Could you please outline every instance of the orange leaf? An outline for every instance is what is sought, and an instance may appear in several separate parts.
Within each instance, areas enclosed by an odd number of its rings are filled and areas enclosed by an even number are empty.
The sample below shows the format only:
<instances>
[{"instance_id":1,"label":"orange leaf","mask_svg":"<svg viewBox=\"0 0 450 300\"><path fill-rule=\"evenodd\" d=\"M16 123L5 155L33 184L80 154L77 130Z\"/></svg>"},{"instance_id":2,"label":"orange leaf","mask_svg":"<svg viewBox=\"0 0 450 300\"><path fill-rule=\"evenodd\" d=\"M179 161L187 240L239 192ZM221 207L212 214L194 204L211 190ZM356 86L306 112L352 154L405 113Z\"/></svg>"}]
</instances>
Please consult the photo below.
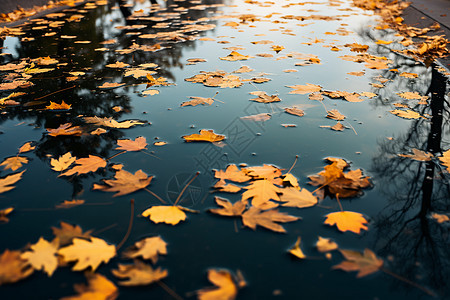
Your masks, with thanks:
<instances>
[{"instance_id":1,"label":"orange leaf","mask_svg":"<svg viewBox=\"0 0 450 300\"><path fill-rule=\"evenodd\" d=\"M59 175L60 176L68 176L72 175L77 174L77 175L84 174L91 172L95 172L97 169L106 167L107 162L102 158L97 156L89 155L89 157L87 158L81 158L76 160L75 163L78 165L71 169Z\"/></svg>"},{"instance_id":2,"label":"orange leaf","mask_svg":"<svg viewBox=\"0 0 450 300\"><path fill-rule=\"evenodd\" d=\"M117 140L117 143L119 147L115 148L116 150L135 151L139 151L145 149L148 144L146 142L146 138L144 137L137 137L134 141L132 140L127 139L121 140Z\"/></svg>"},{"instance_id":3,"label":"orange leaf","mask_svg":"<svg viewBox=\"0 0 450 300\"><path fill-rule=\"evenodd\" d=\"M66 110L71 109L71 104L68 104L63 101L62 102L61 104L60 104L53 102L50 101L50 105L46 106L46 109L49 110Z\"/></svg>"},{"instance_id":4,"label":"orange leaf","mask_svg":"<svg viewBox=\"0 0 450 300\"><path fill-rule=\"evenodd\" d=\"M230 272L226 270L222 270L210 269L208 272L208 277L209 281L213 283L217 288L208 288L202 289L197 292L199 300L216 300L220 299L225 300L231 300L235 299L238 291L236 284Z\"/></svg>"},{"instance_id":5,"label":"orange leaf","mask_svg":"<svg viewBox=\"0 0 450 300\"><path fill-rule=\"evenodd\" d=\"M325 220L324 224L327 224L331 226L336 225L339 230L343 232L347 231L351 231L355 233L360 234L361 229L368 230L368 226L365 226L368 222L363 216L362 214L356 212L346 211L339 211L341 212L336 212L325 215L327 219Z\"/></svg>"},{"instance_id":6,"label":"orange leaf","mask_svg":"<svg viewBox=\"0 0 450 300\"><path fill-rule=\"evenodd\" d=\"M27 277L33 273L33 269L26 260L21 259L21 251L11 251L7 249L0 255L0 266L1 264L0 273L0 285L7 283L13 283L23 279Z\"/></svg>"},{"instance_id":7,"label":"orange leaf","mask_svg":"<svg viewBox=\"0 0 450 300\"><path fill-rule=\"evenodd\" d=\"M178 224L180 221L184 221L186 218L186 214L177 206L152 206L152 207L144 211L142 214L143 217L149 217L152 222L157 223L164 223L174 225Z\"/></svg>"},{"instance_id":8,"label":"orange leaf","mask_svg":"<svg viewBox=\"0 0 450 300\"><path fill-rule=\"evenodd\" d=\"M144 188L148 186L152 180L153 176L148 177L141 169L137 171L133 174L124 170L118 170L115 175L115 179L103 180L106 185L94 184L93 189L96 190L100 190L108 192L117 192L114 197L128 194Z\"/></svg>"},{"instance_id":9,"label":"orange leaf","mask_svg":"<svg viewBox=\"0 0 450 300\"><path fill-rule=\"evenodd\" d=\"M194 134L182 136L182 138L184 138L186 142L197 142L201 141L212 142L216 142L221 141L225 139L225 135L221 135L215 134L213 130L209 130L203 129L201 131L200 129L200 134Z\"/></svg>"},{"instance_id":10,"label":"orange leaf","mask_svg":"<svg viewBox=\"0 0 450 300\"><path fill-rule=\"evenodd\" d=\"M383 260L379 258L369 249L365 249L363 254L357 251L340 249L339 250L342 254L347 260L340 263L340 264L333 266L333 269L341 269L345 271L358 271L357 277L359 278L373 273L379 270L383 265Z\"/></svg>"}]
</instances>

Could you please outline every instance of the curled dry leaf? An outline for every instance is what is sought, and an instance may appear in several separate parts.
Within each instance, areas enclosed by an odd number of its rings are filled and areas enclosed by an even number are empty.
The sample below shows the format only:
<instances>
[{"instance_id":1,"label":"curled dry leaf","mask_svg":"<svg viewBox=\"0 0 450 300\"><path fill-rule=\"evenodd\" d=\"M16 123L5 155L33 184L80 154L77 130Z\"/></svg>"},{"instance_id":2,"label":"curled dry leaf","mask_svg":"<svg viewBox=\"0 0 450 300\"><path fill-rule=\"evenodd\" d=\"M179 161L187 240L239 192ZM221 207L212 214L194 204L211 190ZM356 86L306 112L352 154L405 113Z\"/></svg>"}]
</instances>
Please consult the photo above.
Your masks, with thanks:
<instances>
[{"instance_id":1,"label":"curled dry leaf","mask_svg":"<svg viewBox=\"0 0 450 300\"><path fill-rule=\"evenodd\" d=\"M187 142L204 142L202 141L209 142L216 142L221 141L225 139L224 135L215 134L213 130L209 130L203 129L201 131L200 129L200 134L194 134L182 136L183 139Z\"/></svg>"},{"instance_id":2,"label":"curled dry leaf","mask_svg":"<svg viewBox=\"0 0 450 300\"><path fill-rule=\"evenodd\" d=\"M12 207L8 207L8 208L0 210L0 223L5 223L9 222L9 218L7 216L11 213L13 212L14 208Z\"/></svg>"},{"instance_id":3,"label":"curled dry leaf","mask_svg":"<svg viewBox=\"0 0 450 300\"><path fill-rule=\"evenodd\" d=\"M332 251L338 249L338 244L333 241L329 238L325 238L318 236L318 240L316 243L316 247L318 251L323 253L326 252Z\"/></svg>"},{"instance_id":4,"label":"curled dry leaf","mask_svg":"<svg viewBox=\"0 0 450 300\"><path fill-rule=\"evenodd\" d=\"M363 277L378 271L382 268L383 264L383 260L377 257L371 250L367 249L364 250L363 254L357 251L351 250L339 249L339 250L346 260L337 265L333 266L333 269L340 269L348 272L351 271L358 271L357 278Z\"/></svg>"},{"instance_id":5,"label":"curled dry leaf","mask_svg":"<svg viewBox=\"0 0 450 300\"><path fill-rule=\"evenodd\" d=\"M284 108L285 112L293 115L300 116L300 117L304 116L304 111L302 109L295 107L287 107L289 108Z\"/></svg>"},{"instance_id":6,"label":"curled dry leaf","mask_svg":"<svg viewBox=\"0 0 450 300\"><path fill-rule=\"evenodd\" d=\"M361 213L354 212L348 211L342 211L338 212L331 213L326 215L326 219L323 224L327 224L331 226L336 225L339 230L343 232L347 231L351 231L360 235L361 229L368 230L367 224L368 222Z\"/></svg>"},{"instance_id":7,"label":"curled dry leaf","mask_svg":"<svg viewBox=\"0 0 450 300\"><path fill-rule=\"evenodd\" d=\"M296 242L293 247L288 250L288 254L289 253L294 256L300 259L305 259L306 257L306 256L303 252L300 247L301 240L301 236L300 238L299 236Z\"/></svg>"},{"instance_id":8,"label":"curled dry leaf","mask_svg":"<svg viewBox=\"0 0 450 300\"><path fill-rule=\"evenodd\" d=\"M210 269L208 272L208 280L216 286L215 288L205 288L197 291L198 297L199 300L216 300L220 299L227 300L235 300L238 290L238 288L234 280L232 275L229 271L225 270L214 269Z\"/></svg>"},{"instance_id":9,"label":"curled dry leaf","mask_svg":"<svg viewBox=\"0 0 450 300\"><path fill-rule=\"evenodd\" d=\"M124 252L124 256L127 258L134 258L141 257L144 259L150 259L154 265L158 260L158 255L167 255L167 243L159 236L152 237L145 238L135 243L133 247Z\"/></svg>"},{"instance_id":10,"label":"curled dry leaf","mask_svg":"<svg viewBox=\"0 0 450 300\"><path fill-rule=\"evenodd\" d=\"M129 279L124 281L119 281L119 285L126 286L131 286L148 285L152 283L160 280L168 276L168 271L164 270L159 267L155 270L150 266L141 261L135 260L134 265L128 265L118 264L118 269L112 269L112 274L121 279Z\"/></svg>"},{"instance_id":11,"label":"curled dry leaf","mask_svg":"<svg viewBox=\"0 0 450 300\"><path fill-rule=\"evenodd\" d=\"M33 273L33 269L27 261L21 258L21 251L11 251L7 249L0 255L0 266L1 264L0 273L0 285L9 283L13 283L23 279L29 276Z\"/></svg>"},{"instance_id":12,"label":"curled dry leaf","mask_svg":"<svg viewBox=\"0 0 450 300\"><path fill-rule=\"evenodd\" d=\"M150 183L154 176L149 176L141 170L136 171L135 174L133 174L124 170L118 170L115 175L115 179L103 180L106 185L94 184L93 189L96 190L101 190L107 192L117 192L113 197L129 194L138 190L146 188Z\"/></svg>"},{"instance_id":13,"label":"curled dry leaf","mask_svg":"<svg viewBox=\"0 0 450 300\"><path fill-rule=\"evenodd\" d=\"M78 238L75 238L72 240L73 244L62 248L58 250L58 255L61 255L65 262L69 262L76 261L76 263L71 270L75 271L80 271L91 267L92 271L95 271L102 262L106 263L112 258L116 255L116 246L107 244L104 240L97 238L91 236L90 240L86 240Z\"/></svg>"}]
</instances>

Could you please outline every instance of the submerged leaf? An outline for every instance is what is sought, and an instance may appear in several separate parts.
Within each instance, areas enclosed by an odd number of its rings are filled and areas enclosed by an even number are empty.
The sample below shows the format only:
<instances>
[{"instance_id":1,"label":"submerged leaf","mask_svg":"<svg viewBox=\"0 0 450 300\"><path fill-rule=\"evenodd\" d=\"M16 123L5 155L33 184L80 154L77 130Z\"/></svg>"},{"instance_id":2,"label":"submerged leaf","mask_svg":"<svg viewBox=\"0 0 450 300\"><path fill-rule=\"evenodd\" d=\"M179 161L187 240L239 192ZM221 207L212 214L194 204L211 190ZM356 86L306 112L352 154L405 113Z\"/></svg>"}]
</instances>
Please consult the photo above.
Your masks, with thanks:
<instances>
[{"instance_id":1,"label":"submerged leaf","mask_svg":"<svg viewBox=\"0 0 450 300\"><path fill-rule=\"evenodd\" d=\"M168 271L164 270L159 267L154 270L151 266L146 264L143 262L136 260L134 265L127 265L119 264L117 269L113 269L112 272L116 277L123 279L129 279L125 281L119 281L119 285L126 286L131 286L148 285L152 283L160 280L168 276Z\"/></svg>"},{"instance_id":2,"label":"submerged leaf","mask_svg":"<svg viewBox=\"0 0 450 300\"><path fill-rule=\"evenodd\" d=\"M286 222L290 222L298 220L300 218L289 215L285 213L281 213L277 210L273 210L263 211L255 207L251 207L242 215L242 219L244 226L250 227L251 229L255 230L258 225L270 230L281 233L285 233L286 231L281 225L276 223L277 222L283 223Z\"/></svg>"},{"instance_id":3,"label":"submerged leaf","mask_svg":"<svg viewBox=\"0 0 450 300\"><path fill-rule=\"evenodd\" d=\"M333 269L341 269L345 271L358 271L357 278L363 277L373 273L379 270L383 265L383 260L377 257L371 250L367 249L364 250L363 254L357 251L340 249L340 251L346 260L337 265L333 266Z\"/></svg>"}]
</instances>

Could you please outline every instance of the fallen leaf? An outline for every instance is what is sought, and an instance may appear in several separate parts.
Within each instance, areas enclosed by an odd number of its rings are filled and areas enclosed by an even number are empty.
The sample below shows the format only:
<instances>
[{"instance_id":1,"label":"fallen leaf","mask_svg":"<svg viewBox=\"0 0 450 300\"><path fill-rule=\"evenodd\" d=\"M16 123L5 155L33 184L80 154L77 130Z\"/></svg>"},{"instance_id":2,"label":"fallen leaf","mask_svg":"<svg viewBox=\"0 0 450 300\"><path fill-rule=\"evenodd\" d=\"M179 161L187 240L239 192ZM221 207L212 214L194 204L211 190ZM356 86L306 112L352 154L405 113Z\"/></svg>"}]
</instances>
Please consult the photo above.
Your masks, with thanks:
<instances>
[{"instance_id":1,"label":"fallen leaf","mask_svg":"<svg viewBox=\"0 0 450 300\"><path fill-rule=\"evenodd\" d=\"M445 222L449 222L450 220L449 216L444 214L440 214L433 212L432 214L431 212L431 217L437 221L437 222L441 224Z\"/></svg>"},{"instance_id":2,"label":"fallen leaf","mask_svg":"<svg viewBox=\"0 0 450 300\"><path fill-rule=\"evenodd\" d=\"M7 177L1 178L0 179L0 193L3 193L11 190L15 188L15 186L11 186L21 179L22 175L25 171L22 171L22 172L6 176Z\"/></svg>"},{"instance_id":3,"label":"fallen leaf","mask_svg":"<svg viewBox=\"0 0 450 300\"><path fill-rule=\"evenodd\" d=\"M80 158L75 161L76 166L69 170L59 175L60 176L70 176L75 174L77 175L84 174L97 171L99 168L103 168L106 167L107 161L102 158L97 156L91 155L90 154L88 158Z\"/></svg>"},{"instance_id":4,"label":"fallen leaf","mask_svg":"<svg viewBox=\"0 0 450 300\"><path fill-rule=\"evenodd\" d=\"M291 187L286 187L288 188L281 189L282 195L279 196L282 202L282 206L302 208L310 207L316 205L318 202L318 200L312 193L305 189L298 190L297 188Z\"/></svg>"},{"instance_id":5,"label":"fallen leaf","mask_svg":"<svg viewBox=\"0 0 450 300\"><path fill-rule=\"evenodd\" d=\"M356 212L346 211L336 212L327 214L324 223L331 226L336 225L339 230L343 232L347 231L351 231L357 234L360 234L361 229L368 230L367 224L368 222L362 214Z\"/></svg>"},{"instance_id":6,"label":"fallen leaf","mask_svg":"<svg viewBox=\"0 0 450 300\"><path fill-rule=\"evenodd\" d=\"M336 109L332 109L332 110L327 111L327 116L325 117L335 120L340 121L345 119L346 117L342 114Z\"/></svg>"},{"instance_id":7,"label":"fallen leaf","mask_svg":"<svg viewBox=\"0 0 450 300\"><path fill-rule=\"evenodd\" d=\"M21 258L25 260L36 270L42 270L47 273L50 278L58 266L58 260L56 255L59 247L59 240L60 239L56 238L51 242L46 241L42 236L37 243L30 246L31 251L27 251L21 254Z\"/></svg>"},{"instance_id":8,"label":"fallen leaf","mask_svg":"<svg viewBox=\"0 0 450 300\"><path fill-rule=\"evenodd\" d=\"M131 286L148 285L154 282L156 282L168 276L168 271L164 270L159 267L157 269L153 270L151 266L146 264L143 262L136 260L133 265L128 265L118 264L118 269L113 269L112 272L116 277L123 279L129 279L125 281L119 281L119 285L126 286Z\"/></svg>"},{"instance_id":9,"label":"fallen leaf","mask_svg":"<svg viewBox=\"0 0 450 300\"><path fill-rule=\"evenodd\" d=\"M321 91L322 87L318 85L307 83L306 85L302 85L286 86L293 89L295 89L288 94L307 94Z\"/></svg>"},{"instance_id":10,"label":"fallen leaf","mask_svg":"<svg viewBox=\"0 0 450 300\"><path fill-rule=\"evenodd\" d=\"M239 192L241 189L242 188L238 186L233 184L227 184L224 180L220 180L212 187L214 188L218 191L220 192L235 193Z\"/></svg>"},{"instance_id":11,"label":"fallen leaf","mask_svg":"<svg viewBox=\"0 0 450 300\"><path fill-rule=\"evenodd\" d=\"M52 129L46 128L47 131L49 136L54 136L54 137L62 135L69 135L80 136L83 132L79 126L72 126L72 123L66 123L61 125L57 128L55 129Z\"/></svg>"},{"instance_id":12,"label":"fallen leaf","mask_svg":"<svg viewBox=\"0 0 450 300\"><path fill-rule=\"evenodd\" d=\"M230 180L236 182L242 183L247 181L251 179L251 177L247 175L245 171L239 169L235 164L232 164L227 167L225 171L219 170L214 170L215 174L214 173L215 178L217 178L223 180Z\"/></svg>"},{"instance_id":13,"label":"fallen leaf","mask_svg":"<svg viewBox=\"0 0 450 300\"><path fill-rule=\"evenodd\" d=\"M272 202L268 202L272 199L278 201L280 201L278 194L281 194L281 189L275 186L271 181L263 179L265 180L255 180L248 186L244 188L248 190L242 194L242 200L244 201L252 198L252 205L256 207L267 209L276 207L279 205Z\"/></svg>"},{"instance_id":14,"label":"fallen leaf","mask_svg":"<svg viewBox=\"0 0 450 300\"><path fill-rule=\"evenodd\" d=\"M142 125L147 123L141 121L135 120L128 120L119 122L109 117L102 118L94 116L95 117L86 117L84 118L85 122L99 126L111 127L112 128L123 128L123 129L132 127L136 125Z\"/></svg>"},{"instance_id":15,"label":"fallen leaf","mask_svg":"<svg viewBox=\"0 0 450 300\"><path fill-rule=\"evenodd\" d=\"M55 208L60 209L66 209L81 205L85 203L85 200L79 199L74 199L72 200L64 200L62 203L55 205Z\"/></svg>"},{"instance_id":16,"label":"fallen leaf","mask_svg":"<svg viewBox=\"0 0 450 300\"><path fill-rule=\"evenodd\" d=\"M222 208L211 209L207 210L212 213L224 216L241 216L245 209L247 204L247 201L238 201L233 204L229 201L226 199L218 197L215 197L215 200L218 205L222 207Z\"/></svg>"},{"instance_id":17,"label":"fallen leaf","mask_svg":"<svg viewBox=\"0 0 450 300\"><path fill-rule=\"evenodd\" d=\"M61 300L86 300L90 299L95 300L115 300L118 295L118 290L116 286L104 276L100 274L92 273L84 273L88 281L88 285L75 284L75 289L79 295L66 297L61 298Z\"/></svg>"},{"instance_id":18,"label":"fallen leaf","mask_svg":"<svg viewBox=\"0 0 450 300\"><path fill-rule=\"evenodd\" d=\"M300 190L300 186L299 185L298 180L295 176L290 173L287 174L282 177L283 185L286 186L286 185L294 187L295 189Z\"/></svg>"},{"instance_id":19,"label":"fallen leaf","mask_svg":"<svg viewBox=\"0 0 450 300\"><path fill-rule=\"evenodd\" d=\"M416 73L401 72L403 73L399 74L399 76L409 78L418 78L418 74Z\"/></svg>"},{"instance_id":20,"label":"fallen leaf","mask_svg":"<svg viewBox=\"0 0 450 300\"><path fill-rule=\"evenodd\" d=\"M247 60L253 57L251 56L249 56L243 55L235 51L232 51L228 56L224 57L220 57L221 60L232 61L245 60Z\"/></svg>"},{"instance_id":21,"label":"fallen leaf","mask_svg":"<svg viewBox=\"0 0 450 300\"><path fill-rule=\"evenodd\" d=\"M389 111L389 112L400 117L408 119L415 119L422 118L427 119L418 113L414 111L408 109L406 110L400 110L397 109Z\"/></svg>"},{"instance_id":22,"label":"fallen leaf","mask_svg":"<svg viewBox=\"0 0 450 300\"><path fill-rule=\"evenodd\" d=\"M267 113L260 113L262 114L258 114L241 117L240 119L245 120L250 120L259 122L263 122L269 120L271 117L271 115Z\"/></svg>"},{"instance_id":23,"label":"fallen leaf","mask_svg":"<svg viewBox=\"0 0 450 300\"><path fill-rule=\"evenodd\" d=\"M16 156L12 157L10 157L5 159L0 165L1 166L3 166L4 170L12 169L10 170L15 171L20 168L21 168L23 164L27 164L28 162L28 158L24 157Z\"/></svg>"},{"instance_id":24,"label":"fallen leaf","mask_svg":"<svg viewBox=\"0 0 450 300\"><path fill-rule=\"evenodd\" d=\"M200 129L200 134L194 134L182 136L183 139L187 142L204 142L202 141L211 142L216 142L221 141L225 139L224 135L215 134L213 130L209 130L203 129L201 131Z\"/></svg>"},{"instance_id":25,"label":"fallen leaf","mask_svg":"<svg viewBox=\"0 0 450 300\"><path fill-rule=\"evenodd\" d=\"M403 157L410 158L419 161L429 161L435 156L431 153L427 152L413 148L412 150L413 154L398 154L398 156Z\"/></svg>"},{"instance_id":26,"label":"fallen leaf","mask_svg":"<svg viewBox=\"0 0 450 300\"><path fill-rule=\"evenodd\" d=\"M33 146L32 147L32 142L28 142L26 143L19 148L19 153L23 153L31 151L35 149L37 147Z\"/></svg>"},{"instance_id":27,"label":"fallen leaf","mask_svg":"<svg viewBox=\"0 0 450 300\"><path fill-rule=\"evenodd\" d=\"M232 275L228 270L209 269L208 272L208 280L216 286L215 288L205 288L197 291L198 297L199 300L235 300L238 290Z\"/></svg>"},{"instance_id":28,"label":"fallen leaf","mask_svg":"<svg viewBox=\"0 0 450 300\"><path fill-rule=\"evenodd\" d=\"M59 159L54 159L52 158L50 163L52 167L53 170L58 171L62 171L68 168L72 163L76 161L76 157L72 157L71 153L69 152L66 153L58 158Z\"/></svg>"},{"instance_id":29,"label":"fallen leaf","mask_svg":"<svg viewBox=\"0 0 450 300\"><path fill-rule=\"evenodd\" d=\"M276 95L272 95L270 97L266 92L260 91L256 91L258 92L251 92L250 94L258 96L257 98L251 99L249 100L263 103L267 103L278 102L282 100Z\"/></svg>"},{"instance_id":30,"label":"fallen leaf","mask_svg":"<svg viewBox=\"0 0 450 300\"><path fill-rule=\"evenodd\" d=\"M332 130L338 131L342 131L346 128L345 127L342 123L338 122L333 126L329 128L333 129Z\"/></svg>"},{"instance_id":31,"label":"fallen leaf","mask_svg":"<svg viewBox=\"0 0 450 300\"><path fill-rule=\"evenodd\" d=\"M329 252L338 249L338 244L333 241L329 238L325 238L318 236L318 240L316 243L316 247L318 251L323 253L325 252Z\"/></svg>"},{"instance_id":32,"label":"fallen leaf","mask_svg":"<svg viewBox=\"0 0 450 300\"><path fill-rule=\"evenodd\" d=\"M288 108L284 108L285 112L293 115L300 116L300 117L304 116L304 111L302 109L295 107L286 107Z\"/></svg>"},{"instance_id":33,"label":"fallen leaf","mask_svg":"<svg viewBox=\"0 0 450 300\"><path fill-rule=\"evenodd\" d=\"M79 238L90 239L91 237L92 230L87 231L83 232L80 226L76 225L72 225L61 221L60 224L61 228L53 227L52 226L52 231L53 233L59 240L60 245L67 245L71 243L74 238Z\"/></svg>"},{"instance_id":34,"label":"fallen leaf","mask_svg":"<svg viewBox=\"0 0 450 300\"><path fill-rule=\"evenodd\" d=\"M296 257L300 259L305 259L306 257L306 256L303 252L300 247L301 240L301 236L300 238L299 236L294 246L288 250L289 253Z\"/></svg>"},{"instance_id":35,"label":"fallen leaf","mask_svg":"<svg viewBox=\"0 0 450 300\"><path fill-rule=\"evenodd\" d=\"M178 224L180 221L184 221L186 218L186 214L177 206L152 206L143 212L142 215L144 217L149 217L149 219L155 223L164 223L174 225Z\"/></svg>"},{"instance_id":36,"label":"fallen leaf","mask_svg":"<svg viewBox=\"0 0 450 300\"><path fill-rule=\"evenodd\" d=\"M146 173L141 170L136 171L135 174L133 174L124 170L118 170L115 175L115 179L105 180L104 178L103 182L107 185L94 184L93 190L101 190L107 192L117 192L113 197L124 195L134 192L138 190L146 188L150 183L153 178L153 176L148 177Z\"/></svg>"},{"instance_id":37,"label":"fallen leaf","mask_svg":"<svg viewBox=\"0 0 450 300\"><path fill-rule=\"evenodd\" d=\"M376 272L381 269L384 263L382 259L378 258L371 250L367 249L364 250L363 254L357 251L340 249L339 250L345 258L346 260L337 265L336 265L331 268L336 269L340 269L346 271L358 271L357 278L360 278Z\"/></svg>"},{"instance_id":38,"label":"fallen leaf","mask_svg":"<svg viewBox=\"0 0 450 300\"><path fill-rule=\"evenodd\" d=\"M4 209L0 210L0 224L1 222L5 223L9 222L9 218L7 216L15 209L12 207L11 207Z\"/></svg>"},{"instance_id":39,"label":"fallen leaf","mask_svg":"<svg viewBox=\"0 0 450 300\"><path fill-rule=\"evenodd\" d=\"M124 68L129 66L129 64L117 61L115 63L111 64L107 64L106 67L113 68Z\"/></svg>"},{"instance_id":40,"label":"fallen leaf","mask_svg":"<svg viewBox=\"0 0 450 300\"><path fill-rule=\"evenodd\" d=\"M242 216L242 220L244 225L251 228L251 229L255 230L258 225L270 230L277 232L285 233L286 231L282 226L276 223L277 222L283 223L286 222L290 222L298 220L300 218L289 215L285 213L281 213L277 210L273 210L263 211L255 207L250 207Z\"/></svg>"},{"instance_id":41,"label":"fallen leaf","mask_svg":"<svg viewBox=\"0 0 450 300\"><path fill-rule=\"evenodd\" d=\"M7 249L0 255L0 263L1 267L0 270L0 285L9 283L13 283L23 279L29 276L33 273L33 269L27 261L22 259L20 251L11 251Z\"/></svg>"},{"instance_id":42,"label":"fallen leaf","mask_svg":"<svg viewBox=\"0 0 450 300\"><path fill-rule=\"evenodd\" d=\"M127 258L134 258L141 257L146 260L150 259L155 265L158 260L158 255L167 255L167 243L159 236L154 236L156 237L145 238L135 243L133 247L124 252L124 256Z\"/></svg>"},{"instance_id":43,"label":"fallen leaf","mask_svg":"<svg viewBox=\"0 0 450 300\"><path fill-rule=\"evenodd\" d=\"M71 109L71 104L68 104L63 101L62 102L61 104L55 103L57 102L51 102L50 100L50 105L46 106L46 109L49 110L66 110Z\"/></svg>"},{"instance_id":44,"label":"fallen leaf","mask_svg":"<svg viewBox=\"0 0 450 300\"><path fill-rule=\"evenodd\" d=\"M161 93L157 90L151 89L150 90L146 90L142 92L142 95L152 95L152 96Z\"/></svg>"},{"instance_id":45,"label":"fallen leaf","mask_svg":"<svg viewBox=\"0 0 450 300\"><path fill-rule=\"evenodd\" d=\"M324 98L321 92L316 92L309 94L308 97L310 100L318 101L322 101Z\"/></svg>"},{"instance_id":46,"label":"fallen leaf","mask_svg":"<svg viewBox=\"0 0 450 300\"><path fill-rule=\"evenodd\" d=\"M76 261L76 264L72 268L73 271L80 271L91 267L92 271L94 272L102 262L106 263L112 258L116 255L116 246L107 244L104 240L90 236L90 240L86 240L78 238L73 238L72 242L73 244L62 248L58 250L58 255L61 255L64 261L67 262Z\"/></svg>"},{"instance_id":47,"label":"fallen leaf","mask_svg":"<svg viewBox=\"0 0 450 300\"><path fill-rule=\"evenodd\" d=\"M205 105L211 105L214 101L214 99L213 98L195 97L188 97L193 100L182 102L180 106L182 107L192 105L190 106Z\"/></svg>"},{"instance_id":48,"label":"fallen leaf","mask_svg":"<svg viewBox=\"0 0 450 300\"><path fill-rule=\"evenodd\" d=\"M115 83L106 82L101 85L97 87L99 88L102 89L112 89L120 87L125 85L125 83L121 83L113 82Z\"/></svg>"},{"instance_id":49,"label":"fallen leaf","mask_svg":"<svg viewBox=\"0 0 450 300\"><path fill-rule=\"evenodd\" d=\"M235 73L246 73L254 71L254 69L252 69L247 66L243 66L241 67L237 70L232 72Z\"/></svg>"},{"instance_id":50,"label":"fallen leaf","mask_svg":"<svg viewBox=\"0 0 450 300\"><path fill-rule=\"evenodd\" d=\"M132 140L127 139L121 140L117 140L117 143L118 147L114 149L116 150L135 151L139 151L147 148L146 138L144 137L137 137L134 141Z\"/></svg>"}]
</instances>

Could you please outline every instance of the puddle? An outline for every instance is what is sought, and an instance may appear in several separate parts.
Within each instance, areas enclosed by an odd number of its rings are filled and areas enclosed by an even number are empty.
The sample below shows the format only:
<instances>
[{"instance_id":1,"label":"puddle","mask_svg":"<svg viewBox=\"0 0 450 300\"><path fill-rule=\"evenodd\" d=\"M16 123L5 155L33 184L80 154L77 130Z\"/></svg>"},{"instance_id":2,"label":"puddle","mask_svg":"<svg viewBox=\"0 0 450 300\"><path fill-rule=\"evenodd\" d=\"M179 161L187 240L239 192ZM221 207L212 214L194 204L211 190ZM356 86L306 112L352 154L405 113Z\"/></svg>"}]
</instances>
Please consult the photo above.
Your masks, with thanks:
<instances>
[{"instance_id":1,"label":"puddle","mask_svg":"<svg viewBox=\"0 0 450 300\"><path fill-rule=\"evenodd\" d=\"M16 170L1 169L1 178L26 170L13 189L0 195L0 209L13 207L8 223L0 224L1 249L22 249L42 237L49 241L53 239L52 227L59 227L61 222L78 225L112 245L119 245L127 232L130 219L130 199L134 199L134 220L130 235L116 257L99 267L98 272L117 285L119 280L110 273L119 264L133 263L121 256L124 250L145 237L161 236L167 244L167 255L160 256L156 265L168 270L169 276L158 285L119 288L119 297L172 299L165 286L183 298L194 298L197 290L212 284L207 281L207 269L220 268L242 272L248 286L238 291L238 299L299 298L329 299L338 293L341 299L432 299L423 289L429 289L443 299L449 296L448 222L439 224L431 213L448 214L449 184L448 171L438 158L449 148L447 78L434 68L428 68L388 49L401 49L400 45L375 44L379 40L400 40L392 31L375 29L379 17L355 7L348 1L313 2L199 1L167 1L158 6L146 1L107 3L93 2L41 18L23 26L22 33L2 39L2 78L0 99L14 92L24 93L7 99L18 104L0 106L1 160L18 155L28 162ZM368 221L368 230L362 230L360 235L323 224L326 215L340 210L335 197L327 197L317 206L309 208L279 207L280 211L303 219L281 224L288 233L281 234L259 227L254 231L244 226L240 220L218 216L206 211L216 207L214 196L226 198L235 203L243 193L213 193L216 182L213 169L224 170L230 164L253 166L274 165L288 172L297 156L298 160L291 171L305 190L315 191L307 178L325 169L325 157L344 158L353 170L362 169L373 185L356 197L339 199L344 210L362 213ZM85 282L83 272L72 272L68 266L59 266L51 278L39 270L26 280L0 287L0 292L6 299L59 298L75 294L73 284ZM354 274L330 269L344 259L338 251L333 251L329 260L314 247L318 236L332 238L342 249L371 250L384 260L384 268L405 279L401 281L383 271L359 279ZM103 179L112 179L120 163L127 172L142 171L153 178L147 189L116 197L111 193L92 189L95 184L104 185ZM154 223L141 215L148 207L162 205L154 194L171 204L176 203L196 212L187 212L187 220L175 226ZM94 171L68 176L58 176L74 167L58 172L51 169L51 161L69 152L78 159L96 156L108 164ZM199 133L202 128L227 137L222 143L185 142L181 136ZM147 150L118 154L118 140L146 138ZM306 259L300 260L286 253L299 237ZM412 154L414 149L432 153L431 161L418 161L397 154ZM342 132L331 129L338 121L325 117L332 109L344 116ZM191 97L213 98L210 105L180 106ZM308 92L300 92L308 84L316 85L324 100L311 100ZM280 102L264 103L249 100L260 99L255 90L280 97ZM51 130L69 123L78 134L51 134ZM83 199L83 204L68 208L57 207L63 202ZM390 113L396 109L398 114L419 113L417 119L405 119ZM18 154L18 148L29 141L35 149ZM286 113L287 107L302 109L304 117ZM59 104L70 104L70 109L46 109L53 103ZM8 89L4 84L23 80L18 89ZM335 99L329 96L335 91L348 92ZM362 45L369 45L367 53L354 49ZM235 72L245 66L252 70L244 73ZM130 119L139 123L124 129ZM260 115L265 121L255 120L254 115ZM181 198L176 199L191 180Z\"/></svg>"}]
</instances>

